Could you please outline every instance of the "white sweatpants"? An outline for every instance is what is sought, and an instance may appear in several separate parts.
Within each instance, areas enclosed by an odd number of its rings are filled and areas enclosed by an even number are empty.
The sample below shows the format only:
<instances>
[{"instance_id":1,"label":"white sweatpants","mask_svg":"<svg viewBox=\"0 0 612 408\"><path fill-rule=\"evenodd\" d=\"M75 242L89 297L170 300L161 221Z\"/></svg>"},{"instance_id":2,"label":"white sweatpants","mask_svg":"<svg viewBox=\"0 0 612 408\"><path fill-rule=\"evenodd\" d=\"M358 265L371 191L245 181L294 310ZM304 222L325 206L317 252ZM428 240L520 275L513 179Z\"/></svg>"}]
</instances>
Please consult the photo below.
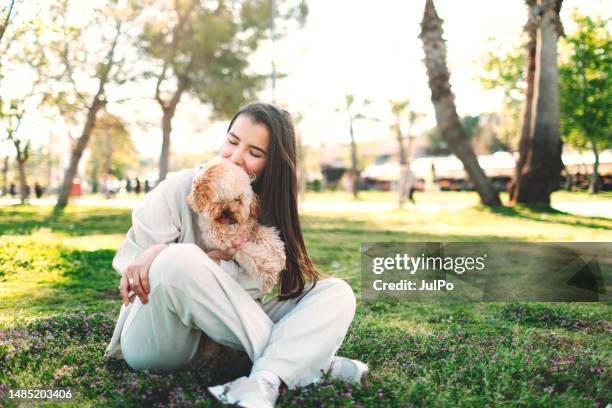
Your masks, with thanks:
<instances>
[{"instance_id":1,"label":"white sweatpants","mask_svg":"<svg viewBox=\"0 0 612 408\"><path fill-rule=\"evenodd\" d=\"M250 297L244 289L194 244L175 244L162 251L154 261L149 272L150 291L148 303L131 310L121 334L121 348L125 362L134 369L154 369L173 372L188 367L197 350L202 331L214 341L246 352L253 363L252 371L267 370L274 372L292 389L298 386L306 386L321 377L321 370L327 370L336 352L340 347L355 314L356 302L352 288L343 280L336 278L323 279L296 304L296 299L280 301L274 299L262 305ZM133 303L141 301L137 296Z\"/></svg>"}]
</instances>

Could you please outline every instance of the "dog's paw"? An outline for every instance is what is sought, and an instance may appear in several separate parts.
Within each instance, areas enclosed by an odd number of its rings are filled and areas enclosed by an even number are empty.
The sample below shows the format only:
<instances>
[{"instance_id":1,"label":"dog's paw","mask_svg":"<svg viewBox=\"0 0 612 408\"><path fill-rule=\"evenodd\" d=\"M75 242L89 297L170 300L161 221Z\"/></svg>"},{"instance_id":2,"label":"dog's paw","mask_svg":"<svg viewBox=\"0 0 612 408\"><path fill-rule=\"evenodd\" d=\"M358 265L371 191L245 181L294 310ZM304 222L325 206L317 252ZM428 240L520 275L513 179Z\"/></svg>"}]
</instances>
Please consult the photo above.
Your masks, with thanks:
<instances>
[{"instance_id":1,"label":"dog's paw","mask_svg":"<svg viewBox=\"0 0 612 408\"><path fill-rule=\"evenodd\" d=\"M252 242L248 242L242 246L240 250L236 252L235 257L236 261L246 270L248 274L254 277L259 281L261 290L267 292L276 285L280 271L284 268L284 258L281 260L274 255L261 250L261 246Z\"/></svg>"}]
</instances>

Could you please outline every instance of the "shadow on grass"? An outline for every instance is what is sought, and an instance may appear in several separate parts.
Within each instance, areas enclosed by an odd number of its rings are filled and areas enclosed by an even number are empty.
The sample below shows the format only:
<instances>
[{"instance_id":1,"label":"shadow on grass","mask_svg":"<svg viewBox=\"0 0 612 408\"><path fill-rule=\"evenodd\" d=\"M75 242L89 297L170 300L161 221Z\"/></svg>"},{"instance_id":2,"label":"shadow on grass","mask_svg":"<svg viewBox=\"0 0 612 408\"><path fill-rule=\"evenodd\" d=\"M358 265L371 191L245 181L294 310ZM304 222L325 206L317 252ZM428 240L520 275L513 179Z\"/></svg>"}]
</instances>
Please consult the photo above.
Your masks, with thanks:
<instances>
[{"instance_id":1,"label":"shadow on grass","mask_svg":"<svg viewBox=\"0 0 612 408\"><path fill-rule=\"evenodd\" d=\"M55 213L49 208L41 209L37 207L16 205L0 208L0 230L2 234L27 235L40 228L48 228L52 231L74 236L123 233L129 229L131 224L131 209L84 207L70 207L61 213Z\"/></svg>"},{"instance_id":2,"label":"shadow on grass","mask_svg":"<svg viewBox=\"0 0 612 408\"><path fill-rule=\"evenodd\" d=\"M558 210L546 205L522 205L518 206L503 206L493 207L477 206L476 208L481 211L486 211L508 217L520 218L532 221L560 224L598 229L612 230L612 224L610 219L603 217L588 217L580 216ZM551 215L551 218L542 218L542 215Z\"/></svg>"}]
</instances>

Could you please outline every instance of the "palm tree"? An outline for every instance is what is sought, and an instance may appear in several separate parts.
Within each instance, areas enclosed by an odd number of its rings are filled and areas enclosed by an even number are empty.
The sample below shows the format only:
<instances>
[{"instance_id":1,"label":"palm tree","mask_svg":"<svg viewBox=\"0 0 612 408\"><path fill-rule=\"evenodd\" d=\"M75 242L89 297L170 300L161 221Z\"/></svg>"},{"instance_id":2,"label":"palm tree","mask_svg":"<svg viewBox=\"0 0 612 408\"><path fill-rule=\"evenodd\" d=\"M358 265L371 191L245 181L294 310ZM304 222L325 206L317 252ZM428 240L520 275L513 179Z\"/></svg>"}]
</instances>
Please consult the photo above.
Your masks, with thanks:
<instances>
[{"instance_id":1,"label":"palm tree","mask_svg":"<svg viewBox=\"0 0 612 408\"><path fill-rule=\"evenodd\" d=\"M559 73L557 61L557 44L559 36L564 35L559 15L563 0L537 0L538 11L536 22L536 30L537 34L535 60L534 89L529 126L529 140L525 162L518 175L516 182L514 196L514 203L542 203L550 206L550 194L558 188L563 164L561 159L562 147L560 136L560 116Z\"/></svg>"},{"instance_id":2,"label":"palm tree","mask_svg":"<svg viewBox=\"0 0 612 408\"><path fill-rule=\"evenodd\" d=\"M492 184L478 163L477 158L468 139L459 119L454 102L454 96L451 90L449 80L450 75L446 63L446 48L443 38L442 22L436 11L433 0L426 0L424 15L421 24L422 30L420 35L425 53L425 63L429 79L429 86L432 92L431 99L434 106L438 126L451 151L460 159L483 204L489 206L498 206L502 204Z\"/></svg>"},{"instance_id":3,"label":"palm tree","mask_svg":"<svg viewBox=\"0 0 612 408\"><path fill-rule=\"evenodd\" d=\"M535 71L536 63L537 22L539 11L537 0L525 0L528 11L528 17L527 22L524 27L524 30L527 35L527 41L525 45L527 57L525 66L527 87L525 93L525 101L522 113L522 118L521 131L519 143L519 157L515 169L515 177L510 186L509 191L510 201L514 203L519 178L522 170L526 162L529 148L529 134L533 101Z\"/></svg>"},{"instance_id":4,"label":"palm tree","mask_svg":"<svg viewBox=\"0 0 612 408\"><path fill-rule=\"evenodd\" d=\"M336 111L343 111L347 113L349 120L349 129L351 144L351 172L353 179L353 183L352 190L354 198L358 198L358 195L360 183L360 174L361 172L359 167L357 147L354 136L354 122L357 120L372 120L376 121L379 119L368 117L361 113L355 113L355 97L351 94L347 94L345 97L346 103L344 109L336 109ZM368 106L371 102L366 99L361 104L361 108Z\"/></svg>"},{"instance_id":5,"label":"palm tree","mask_svg":"<svg viewBox=\"0 0 612 408\"><path fill-rule=\"evenodd\" d=\"M424 114L410 110L408 112L408 117L409 121L407 135L403 136L400 125L401 117L405 114L410 102L408 99L399 101L390 101L391 106L391 110L395 117L395 123L392 127L396 133L396 138L398 145L400 172L400 176L398 190L398 203L400 208L403 206L408 190L407 182L409 177L414 139L410 134L410 129ZM408 138L408 142L407 146L404 145L404 138Z\"/></svg>"}]
</instances>

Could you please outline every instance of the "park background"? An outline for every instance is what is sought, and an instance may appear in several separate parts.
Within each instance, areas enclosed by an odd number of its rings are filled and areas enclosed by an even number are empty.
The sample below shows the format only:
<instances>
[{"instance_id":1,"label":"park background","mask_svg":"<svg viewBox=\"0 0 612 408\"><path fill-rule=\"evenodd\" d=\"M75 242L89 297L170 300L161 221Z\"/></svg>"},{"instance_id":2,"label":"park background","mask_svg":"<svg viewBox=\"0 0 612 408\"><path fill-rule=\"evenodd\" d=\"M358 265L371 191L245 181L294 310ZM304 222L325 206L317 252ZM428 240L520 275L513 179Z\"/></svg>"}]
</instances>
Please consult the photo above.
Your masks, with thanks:
<instances>
[{"instance_id":1,"label":"park background","mask_svg":"<svg viewBox=\"0 0 612 408\"><path fill-rule=\"evenodd\" d=\"M316 266L324 273L344 278L360 293L359 245L363 241L610 241L612 225L610 99L610 3L602 1L563 1L559 14L554 1L499 2L478 1L359 2L339 1L120 1L66 2L3 0L0 45L0 366L0 389L41 386L76 390L76 405L212 405L204 393L205 385L231 380L240 373L212 364L187 373L165 376L152 372L134 373L121 361L104 361L102 354L111 334L120 304L111 260L131 223L131 210L158 181L212 157L224 137L229 117L241 103L256 98L278 102L294 115L298 132L301 217L307 244ZM610 315L608 304L564 303L359 303L356 317L339 354L369 362L372 376L364 387L331 382L283 394L279 405L474 406L506 404L548 406L604 406L612 401ZM538 89L540 103L528 104L529 90ZM522 151L527 166L517 173ZM411 186L416 190L413 203L407 197Z\"/></svg>"}]
</instances>

